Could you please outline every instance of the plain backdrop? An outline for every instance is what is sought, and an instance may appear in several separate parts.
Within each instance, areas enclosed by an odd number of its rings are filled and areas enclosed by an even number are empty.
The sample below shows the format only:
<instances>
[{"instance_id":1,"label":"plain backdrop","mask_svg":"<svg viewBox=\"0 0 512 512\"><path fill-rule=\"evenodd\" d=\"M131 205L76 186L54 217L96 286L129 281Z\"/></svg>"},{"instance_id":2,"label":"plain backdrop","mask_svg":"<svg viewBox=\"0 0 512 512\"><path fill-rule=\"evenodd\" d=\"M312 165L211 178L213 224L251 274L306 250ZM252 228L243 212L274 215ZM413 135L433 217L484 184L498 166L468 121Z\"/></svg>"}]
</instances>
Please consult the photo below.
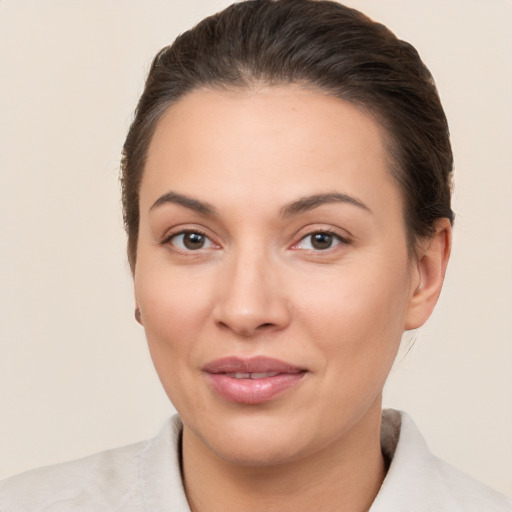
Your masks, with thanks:
<instances>
[{"instance_id":1,"label":"plain backdrop","mask_svg":"<svg viewBox=\"0 0 512 512\"><path fill-rule=\"evenodd\" d=\"M118 172L121 146L153 55L182 31L230 2L221 0L0 0L0 477L35 467L65 460L153 436L172 409L156 377L147 352L142 328L133 320L132 282L126 261L119 195ZM435 76L450 123L456 162L454 207L457 213L454 250L443 294L434 316L423 329L407 337L385 391L385 405L409 411L435 453L467 473L512 496L512 99L512 2L508 0L346 0L348 4L387 24L398 36L413 43Z\"/></svg>"}]
</instances>

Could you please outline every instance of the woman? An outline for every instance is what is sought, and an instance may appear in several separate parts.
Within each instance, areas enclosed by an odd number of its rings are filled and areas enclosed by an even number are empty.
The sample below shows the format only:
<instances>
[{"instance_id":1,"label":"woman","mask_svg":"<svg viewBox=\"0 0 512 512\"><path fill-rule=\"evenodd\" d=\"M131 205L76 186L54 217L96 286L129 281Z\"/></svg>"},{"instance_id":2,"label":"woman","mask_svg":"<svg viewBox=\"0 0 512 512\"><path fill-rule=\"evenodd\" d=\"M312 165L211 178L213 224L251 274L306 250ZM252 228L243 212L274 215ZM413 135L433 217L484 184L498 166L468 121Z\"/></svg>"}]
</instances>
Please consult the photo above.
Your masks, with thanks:
<instances>
[{"instance_id":1,"label":"woman","mask_svg":"<svg viewBox=\"0 0 512 512\"><path fill-rule=\"evenodd\" d=\"M0 491L5 510L311 510L512 510L510 501L466 477L430 455L412 421L404 414L381 410L382 390L404 332L421 326L430 315L440 293L451 246L450 190L452 159L447 124L433 81L414 49L356 11L328 2L279 0L239 3L204 21L156 56L124 147L122 167L123 203L136 302L135 317L144 327L157 373L179 415L154 440L12 479Z\"/></svg>"}]
</instances>

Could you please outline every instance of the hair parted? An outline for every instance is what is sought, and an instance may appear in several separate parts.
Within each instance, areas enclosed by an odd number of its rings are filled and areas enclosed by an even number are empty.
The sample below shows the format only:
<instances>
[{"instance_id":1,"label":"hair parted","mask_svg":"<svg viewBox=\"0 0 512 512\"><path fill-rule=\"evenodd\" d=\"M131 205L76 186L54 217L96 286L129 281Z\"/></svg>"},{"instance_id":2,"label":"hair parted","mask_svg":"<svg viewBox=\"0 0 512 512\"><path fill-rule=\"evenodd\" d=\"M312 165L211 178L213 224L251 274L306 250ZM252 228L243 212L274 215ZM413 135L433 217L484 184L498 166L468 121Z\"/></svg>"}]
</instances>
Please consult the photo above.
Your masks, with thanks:
<instances>
[{"instance_id":1,"label":"hair parted","mask_svg":"<svg viewBox=\"0 0 512 512\"><path fill-rule=\"evenodd\" d=\"M191 91L202 87L217 88L249 88L254 85L301 84L349 102L374 117L384 128L388 138L393 174L402 190L405 220L410 244L432 234L439 218L454 219L450 204L453 161L447 121L432 76L411 44L399 39L383 25L373 21L358 11L333 1L313 0L251 0L233 4L219 13L206 18L159 52L154 59L124 145L121 164L122 201L125 227L128 237L128 256L131 268L135 269L139 221L139 193L147 152L158 121L169 106Z\"/></svg>"}]
</instances>

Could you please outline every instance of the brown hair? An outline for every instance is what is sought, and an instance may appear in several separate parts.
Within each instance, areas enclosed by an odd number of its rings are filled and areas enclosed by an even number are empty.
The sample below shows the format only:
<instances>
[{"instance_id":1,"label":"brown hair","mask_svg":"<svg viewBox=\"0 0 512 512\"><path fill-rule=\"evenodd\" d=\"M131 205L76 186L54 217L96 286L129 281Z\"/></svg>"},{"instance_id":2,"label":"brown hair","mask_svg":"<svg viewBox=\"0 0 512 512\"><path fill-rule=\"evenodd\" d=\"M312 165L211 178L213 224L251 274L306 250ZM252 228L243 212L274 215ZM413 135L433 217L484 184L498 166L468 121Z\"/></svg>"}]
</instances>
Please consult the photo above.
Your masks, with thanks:
<instances>
[{"instance_id":1,"label":"brown hair","mask_svg":"<svg viewBox=\"0 0 512 512\"><path fill-rule=\"evenodd\" d=\"M444 217L454 221L450 204L453 160L447 122L432 76L411 44L398 39L390 30L359 12L335 2L314 0L252 0L234 4L219 13L205 19L159 52L154 59L124 145L121 166L122 199L125 226L128 236L128 255L132 272L135 267L139 220L139 192L147 151L158 120L169 106L191 91L201 87L220 88L230 87L247 88L254 84L275 84L292 83L308 85L347 101L369 113L385 128L390 140L389 148L393 163L392 172L403 191L405 220L410 244L433 233L437 220Z\"/></svg>"}]
</instances>

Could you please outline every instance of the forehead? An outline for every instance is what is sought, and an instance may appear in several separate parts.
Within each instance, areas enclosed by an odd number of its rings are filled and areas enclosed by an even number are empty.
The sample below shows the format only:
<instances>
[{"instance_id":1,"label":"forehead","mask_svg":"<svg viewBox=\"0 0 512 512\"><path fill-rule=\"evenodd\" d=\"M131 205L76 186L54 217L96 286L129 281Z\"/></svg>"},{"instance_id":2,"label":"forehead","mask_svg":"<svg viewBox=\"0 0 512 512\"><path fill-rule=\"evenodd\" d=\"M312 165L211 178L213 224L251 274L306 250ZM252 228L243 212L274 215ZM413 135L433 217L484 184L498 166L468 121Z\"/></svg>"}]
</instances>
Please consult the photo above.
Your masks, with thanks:
<instances>
[{"instance_id":1,"label":"forehead","mask_svg":"<svg viewBox=\"0 0 512 512\"><path fill-rule=\"evenodd\" d=\"M221 199L225 190L230 195L268 201L272 195L277 201L286 202L306 193L336 191L355 194L364 193L368 200L378 196L385 184L396 195L396 185L389 171L389 156L386 148L385 134L376 121L349 103L318 91L293 85L237 90L224 90L200 89L190 93L168 108L158 124L149 148L141 190L141 210L144 202L153 201L167 188L189 193L191 189L208 200L214 193Z\"/></svg>"}]
</instances>

